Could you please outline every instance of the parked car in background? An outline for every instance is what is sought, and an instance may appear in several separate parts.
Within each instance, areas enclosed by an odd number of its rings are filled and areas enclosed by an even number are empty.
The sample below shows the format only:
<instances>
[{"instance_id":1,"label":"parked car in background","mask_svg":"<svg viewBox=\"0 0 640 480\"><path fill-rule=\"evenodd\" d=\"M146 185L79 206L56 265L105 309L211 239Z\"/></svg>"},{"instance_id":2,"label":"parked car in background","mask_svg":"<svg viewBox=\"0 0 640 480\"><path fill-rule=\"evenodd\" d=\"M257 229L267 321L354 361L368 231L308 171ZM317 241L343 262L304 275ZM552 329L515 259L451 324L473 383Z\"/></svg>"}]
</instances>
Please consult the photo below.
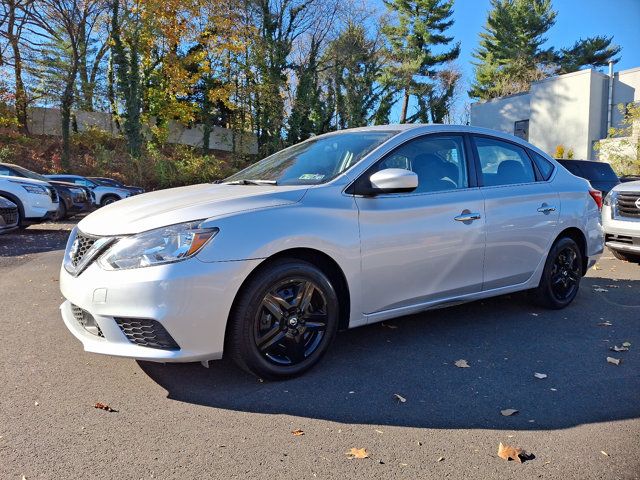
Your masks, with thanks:
<instances>
[{"instance_id":1,"label":"parked car in background","mask_svg":"<svg viewBox=\"0 0 640 480\"><path fill-rule=\"evenodd\" d=\"M640 264L640 181L621 183L613 189L605 199L602 214L603 225L606 245L612 252L616 258Z\"/></svg>"},{"instance_id":2,"label":"parked car in background","mask_svg":"<svg viewBox=\"0 0 640 480\"><path fill-rule=\"evenodd\" d=\"M92 192L89 188L71 183L54 180L17 165L5 163L0 163L0 176L13 176L34 179L47 182L54 187L60 199L58 209L53 219L56 220L61 220L79 213L92 211L94 202Z\"/></svg>"},{"instance_id":3,"label":"parked car in background","mask_svg":"<svg viewBox=\"0 0 640 480\"><path fill-rule=\"evenodd\" d=\"M609 163L604 162L581 160L569 160L559 159L558 162L573 174L589 181L594 188L602 192L603 197L607 195L611 189L612 189L621 182Z\"/></svg>"},{"instance_id":4,"label":"parked car in background","mask_svg":"<svg viewBox=\"0 0 640 480\"><path fill-rule=\"evenodd\" d=\"M0 234L8 232L18 227L19 218L19 214L17 205L4 197L0 197Z\"/></svg>"},{"instance_id":5,"label":"parked car in background","mask_svg":"<svg viewBox=\"0 0 640 480\"><path fill-rule=\"evenodd\" d=\"M313 138L270 156L218 184L205 184L147 193L101 209L84 218L70 235L60 274L60 287L65 300L60 309L66 326L83 344L86 351L161 362L207 361L229 355L243 368L263 378L282 378L300 374L315 365L327 350L338 329L355 327L434 308L530 289L536 302L554 310L568 306L576 297L581 279L603 250L599 191L570 173L536 147L514 136L479 128L447 125L391 125L340 131Z\"/></svg>"},{"instance_id":6,"label":"parked car in background","mask_svg":"<svg viewBox=\"0 0 640 480\"><path fill-rule=\"evenodd\" d=\"M56 191L52 186L45 182L29 178L9 176L0 176L0 195L14 203L18 208L18 227L25 227L34 223L39 223L53 218L58 208L59 199Z\"/></svg>"},{"instance_id":7,"label":"parked car in background","mask_svg":"<svg viewBox=\"0 0 640 480\"><path fill-rule=\"evenodd\" d=\"M62 181L90 188L93 192L95 205L102 207L132 195L130 191L123 188L112 187L100 184L83 176L64 174L55 174L53 175L45 175L49 179Z\"/></svg>"},{"instance_id":8,"label":"parked car in background","mask_svg":"<svg viewBox=\"0 0 640 480\"><path fill-rule=\"evenodd\" d=\"M640 181L640 175L625 175L620 177L620 182L624 183L629 182L636 181Z\"/></svg>"},{"instance_id":9,"label":"parked car in background","mask_svg":"<svg viewBox=\"0 0 640 480\"><path fill-rule=\"evenodd\" d=\"M127 186L120 182L116 180L110 178L102 177L86 177L102 185L108 186L125 189L131 191L132 195L136 195L144 193L145 191L143 188L134 186Z\"/></svg>"}]
</instances>

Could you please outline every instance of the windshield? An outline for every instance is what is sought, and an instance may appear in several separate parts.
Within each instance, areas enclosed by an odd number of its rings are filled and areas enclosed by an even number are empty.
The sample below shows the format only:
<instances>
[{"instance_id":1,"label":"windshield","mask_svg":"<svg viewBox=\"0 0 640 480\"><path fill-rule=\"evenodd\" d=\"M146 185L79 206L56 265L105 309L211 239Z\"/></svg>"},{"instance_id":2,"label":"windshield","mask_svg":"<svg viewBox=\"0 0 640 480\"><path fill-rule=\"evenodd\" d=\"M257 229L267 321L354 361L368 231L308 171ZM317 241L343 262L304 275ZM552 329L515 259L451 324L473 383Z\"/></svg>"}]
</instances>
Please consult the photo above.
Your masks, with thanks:
<instances>
[{"instance_id":1,"label":"windshield","mask_svg":"<svg viewBox=\"0 0 640 480\"><path fill-rule=\"evenodd\" d=\"M28 178L34 179L42 181L47 182L50 180L42 175L41 175L24 168L13 164L12 168L21 174Z\"/></svg>"},{"instance_id":2,"label":"windshield","mask_svg":"<svg viewBox=\"0 0 640 480\"><path fill-rule=\"evenodd\" d=\"M359 132L347 132L339 134L314 138L276 153L232 176L226 179L223 183L295 185L314 185L328 182L358 162L367 154L397 133L393 131L361 131Z\"/></svg>"}]
</instances>

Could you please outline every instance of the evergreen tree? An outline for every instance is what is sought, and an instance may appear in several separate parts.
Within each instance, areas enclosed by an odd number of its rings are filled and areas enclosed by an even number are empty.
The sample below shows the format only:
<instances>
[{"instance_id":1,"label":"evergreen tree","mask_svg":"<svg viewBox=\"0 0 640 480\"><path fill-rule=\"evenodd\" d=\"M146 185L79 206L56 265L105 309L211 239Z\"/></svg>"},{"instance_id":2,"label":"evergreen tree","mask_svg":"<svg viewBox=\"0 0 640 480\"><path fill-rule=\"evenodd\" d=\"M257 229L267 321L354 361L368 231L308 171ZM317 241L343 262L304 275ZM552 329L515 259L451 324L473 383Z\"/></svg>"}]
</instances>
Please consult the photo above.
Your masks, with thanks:
<instances>
[{"instance_id":1,"label":"evergreen tree","mask_svg":"<svg viewBox=\"0 0 640 480\"><path fill-rule=\"evenodd\" d=\"M573 47L557 51L551 47L545 48L546 34L556 21L557 13L553 8L551 0L491 0L491 5L484 31L480 33L479 48L474 52L475 62L475 80L468 94L473 98L488 99L510 94L528 91L532 82L543 79L555 74L575 71L586 66L596 67L605 65L610 61L618 61L613 58L620 52L620 48L612 44L612 37L604 37L598 36L577 41Z\"/></svg>"},{"instance_id":2,"label":"evergreen tree","mask_svg":"<svg viewBox=\"0 0 640 480\"><path fill-rule=\"evenodd\" d=\"M460 51L459 42L448 49L454 38L446 35L447 30L453 25L453 0L384 0L386 7L396 14L398 20L395 24L385 26L383 31L390 45L390 56L393 63L386 70L385 79L387 84L392 85L402 94L402 109L400 123L408 122L408 107L410 98L413 94L418 97L419 112L413 117L423 119L428 118L428 94L437 75L439 66L458 58ZM437 47L448 47L441 51Z\"/></svg>"}]
</instances>

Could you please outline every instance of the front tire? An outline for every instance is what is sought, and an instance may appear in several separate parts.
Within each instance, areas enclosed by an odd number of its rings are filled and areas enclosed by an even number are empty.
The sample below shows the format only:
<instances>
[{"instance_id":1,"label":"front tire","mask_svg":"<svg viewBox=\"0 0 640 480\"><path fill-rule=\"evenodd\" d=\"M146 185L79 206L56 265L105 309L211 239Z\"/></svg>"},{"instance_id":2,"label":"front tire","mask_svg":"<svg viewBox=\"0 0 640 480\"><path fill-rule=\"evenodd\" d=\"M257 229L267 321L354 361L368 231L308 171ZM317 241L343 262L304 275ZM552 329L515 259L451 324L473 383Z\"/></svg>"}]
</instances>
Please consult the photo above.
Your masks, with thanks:
<instances>
[{"instance_id":1,"label":"front tire","mask_svg":"<svg viewBox=\"0 0 640 480\"><path fill-rule=\"evenodd\" d=\"M613 249L610 249L614 257L620 260L629 262L634 263L640 263L640 255L628 253L621 252Z\"/></svg>"},{"instance_id":2,"label":"front tire","mask_svg":"<svg viewBox=\"0 0 640 480\"><path fill-rule=\"evenodd\" d=\"M552 309L562 309L569 305L575 298L578 292L582 274L583 257L580 249L574 240L566 236L556 241L549 252L539 286L532 291L534 301L541 306Z\"/></svg>"},{"instance_id":3,"label":"front tire","mask_svg":"<svg viewBox=\"0 0 640 480\"><path fill-rule=\"evenodd\" d=\"M103 207L110 204L114 203L119 200L120 200L120 198L113 195L108 195L101 199L101 201L100 206Z\"/></svg>"},{"instance_id":4,"label":"front tire","mask_svg":"<svg viewBox=\"0 0 640 480\"><path fill-rule=\"evenodd\" d=\"M276 380L297 376L311 369L325 354L337 332L339 315L339 301L335 290L327 276L313 264L295 259L283 259L276 261L261 269L243 288L235 302L230 318L229 334L227 348L235 362L242 368L261 378Z\"/></svg>"}]
</instances>

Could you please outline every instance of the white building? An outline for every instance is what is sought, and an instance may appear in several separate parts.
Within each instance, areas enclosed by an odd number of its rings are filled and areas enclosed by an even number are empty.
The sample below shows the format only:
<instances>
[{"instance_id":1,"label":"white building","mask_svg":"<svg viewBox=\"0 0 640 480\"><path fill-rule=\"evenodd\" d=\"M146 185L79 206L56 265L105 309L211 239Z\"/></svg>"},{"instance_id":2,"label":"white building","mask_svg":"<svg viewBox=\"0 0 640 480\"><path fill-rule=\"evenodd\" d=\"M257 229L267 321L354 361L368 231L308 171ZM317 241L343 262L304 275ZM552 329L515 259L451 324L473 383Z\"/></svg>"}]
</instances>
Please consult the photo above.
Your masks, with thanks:
<instances>
[{"instance_id":1,"label":"white building","mask_svg":"<svg viewBox=\"0 0 640 480\"><path fill-rule=\"evenodd\" d=\"M618 110L617 105L640 101L640 67L613 74L613 90L609 92L610 76L593 70L583 70L550 78L533 83L529 92L472 104L470 120L471 125L484 127L506 132L522 137L553 156L557 145L563 145L566 151L573 149L575 159L595 159L594 143L601 139L606 138L609 124L615 127L620 126L622 116Z\"/></svg>"}]
</instances>

